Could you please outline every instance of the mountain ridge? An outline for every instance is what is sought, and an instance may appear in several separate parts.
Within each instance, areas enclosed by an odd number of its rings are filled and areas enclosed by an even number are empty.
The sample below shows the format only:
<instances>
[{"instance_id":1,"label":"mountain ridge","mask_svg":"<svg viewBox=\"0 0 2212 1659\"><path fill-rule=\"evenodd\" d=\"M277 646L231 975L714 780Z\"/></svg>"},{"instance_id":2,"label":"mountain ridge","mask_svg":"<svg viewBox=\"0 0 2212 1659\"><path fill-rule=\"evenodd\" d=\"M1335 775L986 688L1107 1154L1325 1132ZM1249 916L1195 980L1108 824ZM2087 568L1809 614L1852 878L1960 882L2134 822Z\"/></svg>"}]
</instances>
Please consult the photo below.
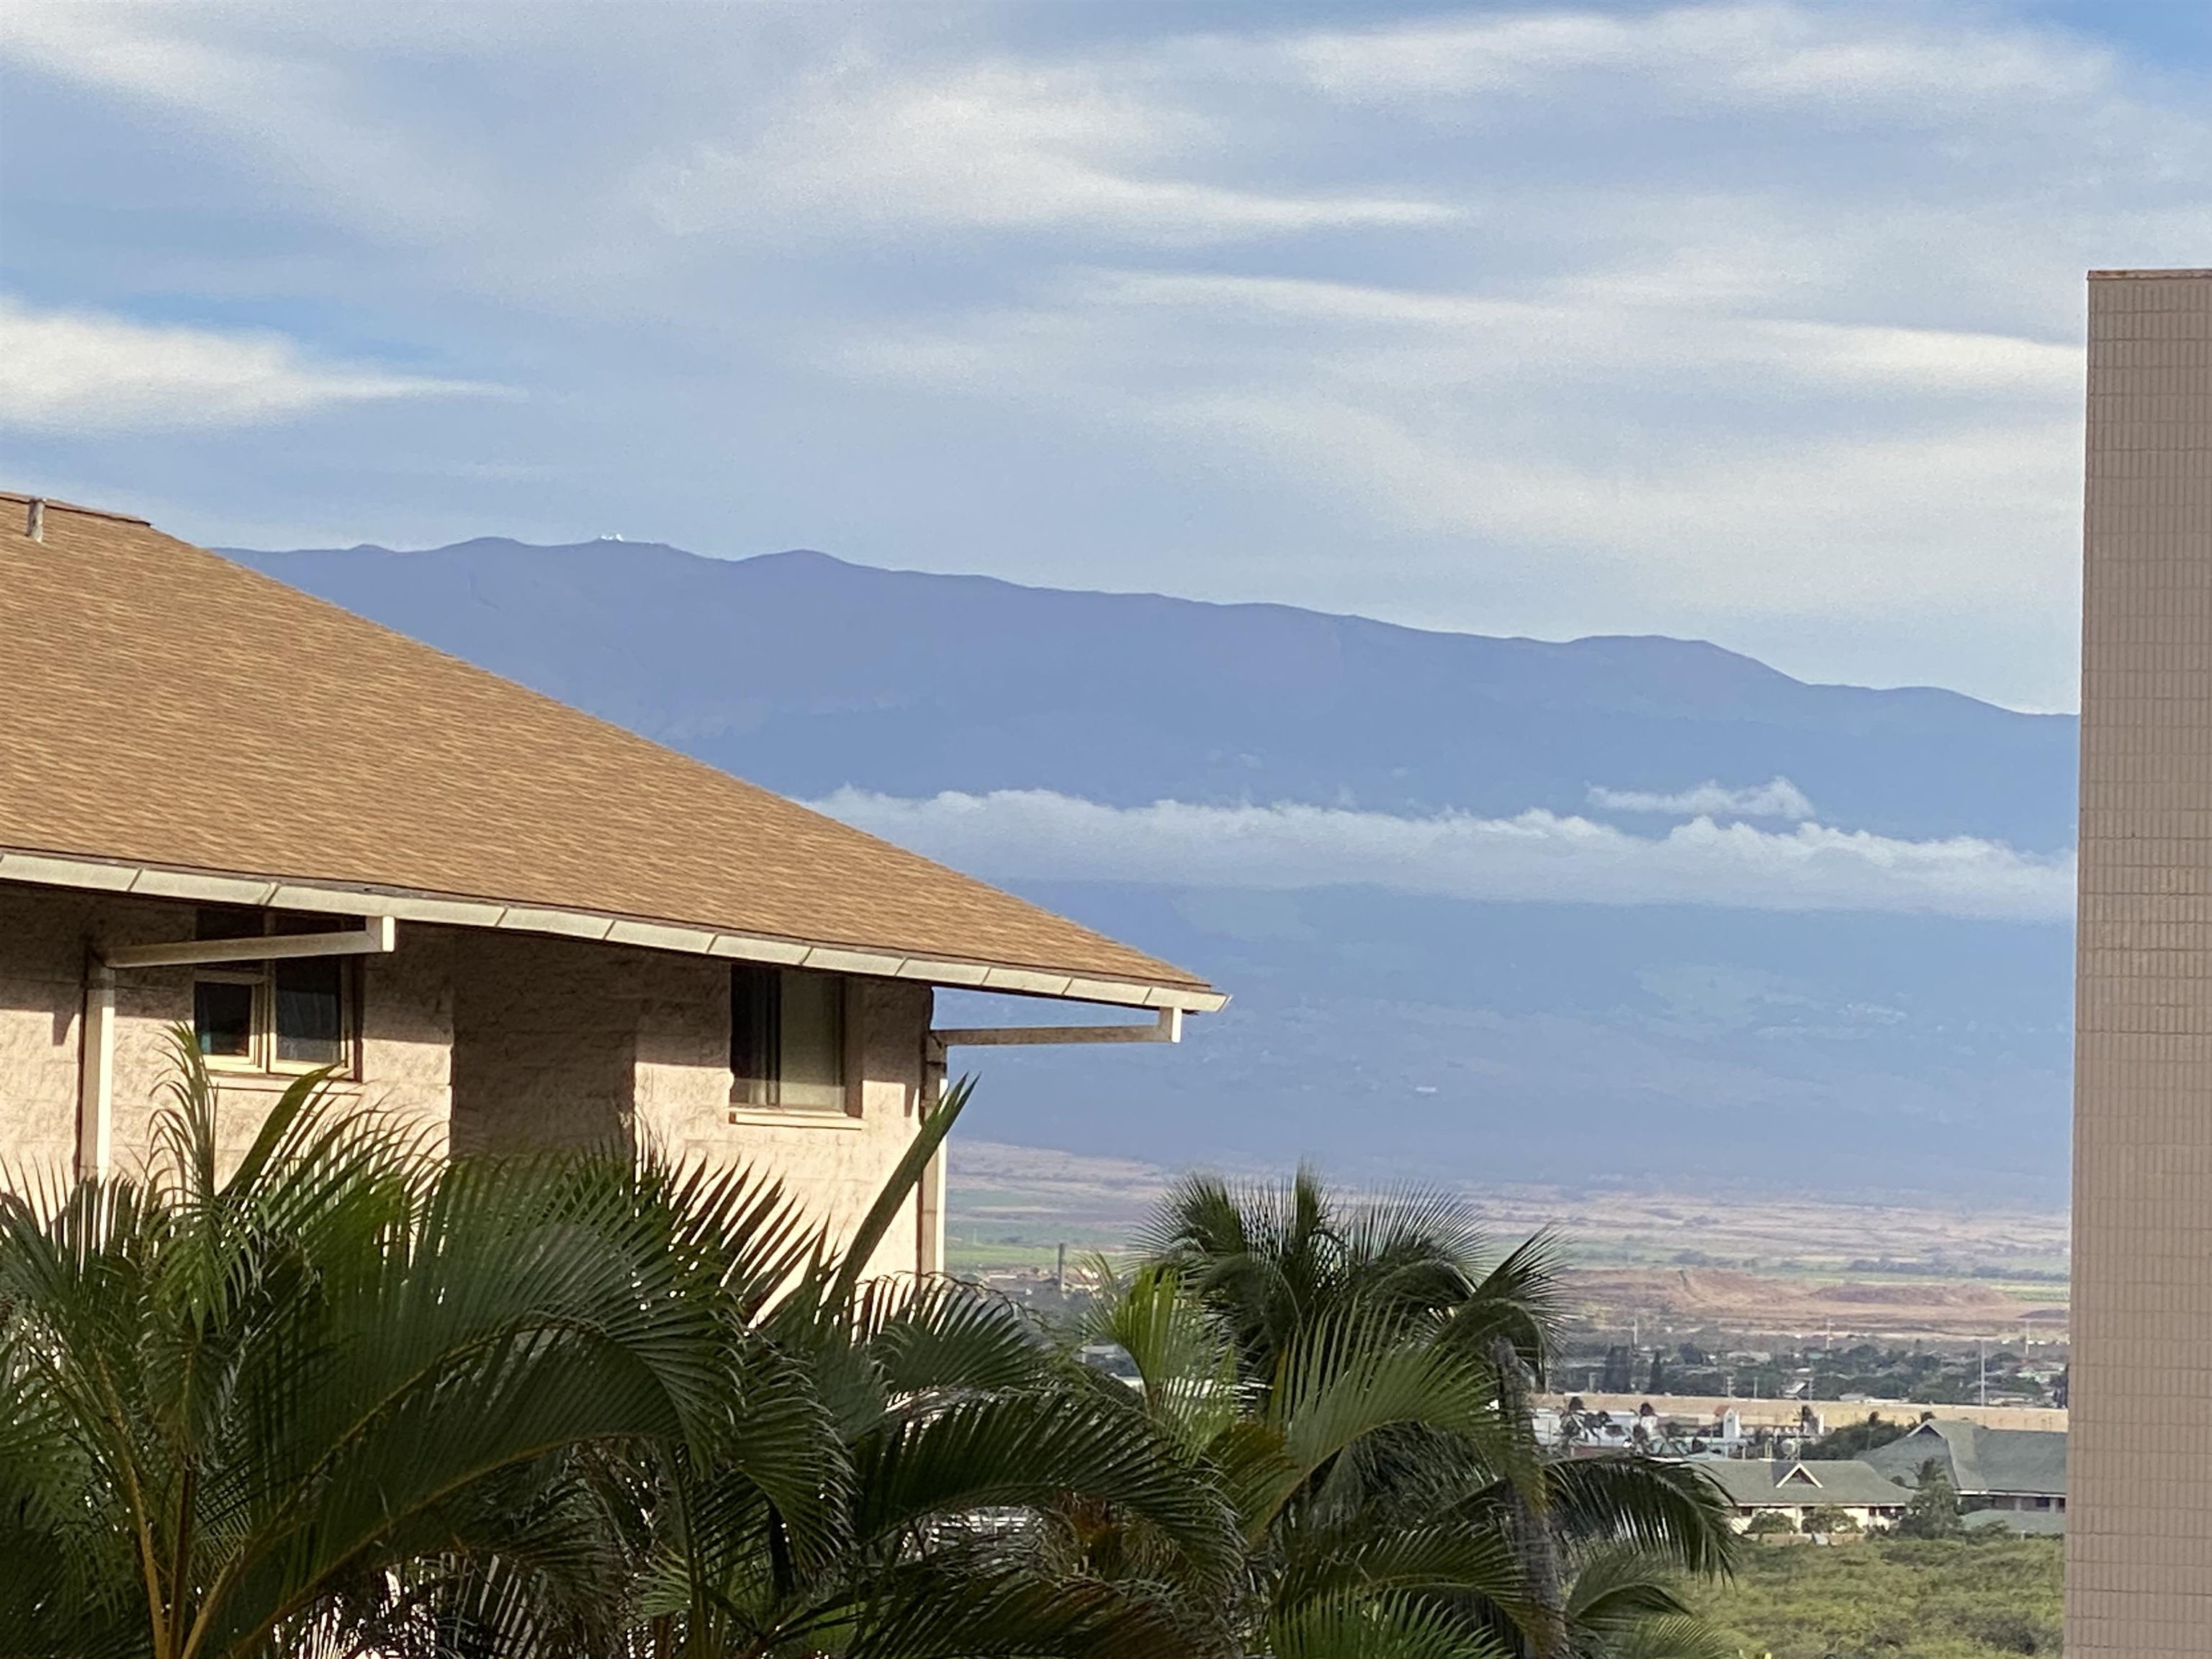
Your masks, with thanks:
<instances>
[{"instance_id":1,"label":"mountain ridge","mask_svg":"<svg viewBox=\"0 0 2212 1659\"><path fill-rule=\"evenodd\" d=\"M1788 775L1838 820L1878 833L1923 836L1979 833L2039 851L2071 845L2071 802L2063 791L2021 787L2012 769L2071 765L2075 718L2007 710L1942 688L1861 688L1801 681L1726 647L1664 635L1600 635L1565 642L1428 629L1291 606L1030 586L993 577L886 570L807 550L715 561L661 544L604 541L545 546L483 537L448 548L404 553L377 547L231 556L787 793L817 798L848 784L903 794L1041 787L1125 805L1161 799L1347 804L1393 812L1588 811L1590 787L1668 792L1710 780L1743 785ZM1884 787L1874 749L1899 743L1941 748L1908 799ZM654 641L649 676L609 659L611 621ZM953 719L969 734L956 754L921 716ZM819 721L842 715L878 726L825 736ZM1562 754L1585 757L1583 776L1554 764Z\"/></svg>"},{"instance_id":2,"label":"mountain ridge","mask_svg":"<svg viewBox=\"0 0 2212 1659\"><path fill-rule=\"evenodd\" d=\"M1710 642L1639 635L1551 642L1431 630L1286 606L1029 587L995 578L881 570L806 550L719 561L658 544L603 541L544 547L488 537L447 548L231 554L301 587L784 793L819 801L847 788L908 799L1034 791L1107 807L1311 805L1433 823L1572 814L1651 846L1713 785L1762 848L1820 859L1837 836L1875 837L1875 854L1997 844L2058 858L2074 844L2075 718L2007 710L1942 688L1860 688L1804 682ZM984 1138L1088 1155L1279 1167L1306 1156L1348 1176L1847 1191L1953 1190L1973 1200L2054 1201L2064 1190L2070 1078L2070 930L2060 923L1925 914L1419 897L1362 884L1356 859L1339 884L1276 890L1205 887L1168 863L1151 880L1015 879L984 861L973 872L1198 971L1236 995L1179 1049L994 1050L969 1127Z\"/></svg>"}]
</instances>

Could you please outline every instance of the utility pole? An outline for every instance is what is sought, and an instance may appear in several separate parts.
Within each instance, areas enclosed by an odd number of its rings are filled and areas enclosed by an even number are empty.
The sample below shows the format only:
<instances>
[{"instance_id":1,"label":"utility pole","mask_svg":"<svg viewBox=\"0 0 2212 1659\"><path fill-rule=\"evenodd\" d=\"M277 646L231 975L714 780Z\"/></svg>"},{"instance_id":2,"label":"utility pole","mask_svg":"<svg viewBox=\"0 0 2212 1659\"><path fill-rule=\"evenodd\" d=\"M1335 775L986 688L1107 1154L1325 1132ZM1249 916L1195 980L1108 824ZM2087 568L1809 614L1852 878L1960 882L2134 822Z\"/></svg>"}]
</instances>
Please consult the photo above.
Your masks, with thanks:
<instances>
[{"instance_id":1,"label":"utility pole","mask_svg":"<svg viewBox=\"0 0 2212 1659\"><path fill-rule=\"evenodd\" d=\"M1067 1246L1064 1241L1058 1243L1055 1274L1056 1291L1064 1297L1066 1291L1066 1265Z\"/></svg>"},{"instance_id":2,"label":"utility pole","mask_svg":"<svg viewBox=\"0 0 2212 1659\"><path fill-rule=\"evenodd\" d=\"M1979 1355L1978 1405L1986 1408L1987 1376L1986 1367L1987 1352L1987 1338L1978 1338Z\"/></svg>"}]
</instances>

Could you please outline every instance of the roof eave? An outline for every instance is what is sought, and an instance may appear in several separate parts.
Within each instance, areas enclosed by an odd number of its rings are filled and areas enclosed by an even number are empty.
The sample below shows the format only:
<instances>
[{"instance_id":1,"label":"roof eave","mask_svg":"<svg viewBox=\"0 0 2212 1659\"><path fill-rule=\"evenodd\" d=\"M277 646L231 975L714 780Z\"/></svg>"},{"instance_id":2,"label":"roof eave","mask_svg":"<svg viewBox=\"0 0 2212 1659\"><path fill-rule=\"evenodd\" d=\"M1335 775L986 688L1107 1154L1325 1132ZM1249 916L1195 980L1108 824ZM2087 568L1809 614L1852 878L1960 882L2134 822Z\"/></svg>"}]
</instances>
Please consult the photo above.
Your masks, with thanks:
<instances>
[{"instance_id":1,"label":"roof eave","mask_svg":"<svg viewBox=\"0 0 2212 1659\"><path fill-rule=\"evenodd\" d=\"M232 872L177 868L0 847L0 881L213 903L259 905L315 913L388 916L398 921L547 934L683 953L1070 1001L1197 1012L1218 1012L1229 997L1207 987L1073 974L1033 964L907 954L866 945L753 934L672 920L544 907L487 898Z\"/></svg>"}]
</instances>

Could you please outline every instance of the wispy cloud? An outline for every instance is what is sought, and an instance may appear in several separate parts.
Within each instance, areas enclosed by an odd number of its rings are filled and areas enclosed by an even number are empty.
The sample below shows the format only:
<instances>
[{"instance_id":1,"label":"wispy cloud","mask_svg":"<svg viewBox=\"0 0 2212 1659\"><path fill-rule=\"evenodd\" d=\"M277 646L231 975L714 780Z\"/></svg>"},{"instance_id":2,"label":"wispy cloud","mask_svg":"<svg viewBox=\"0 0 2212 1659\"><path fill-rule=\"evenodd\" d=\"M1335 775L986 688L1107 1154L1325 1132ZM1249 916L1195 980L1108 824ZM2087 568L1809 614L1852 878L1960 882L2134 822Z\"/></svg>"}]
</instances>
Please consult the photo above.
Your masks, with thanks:
<instances>
[{"instance_id":1,"label":"wispy cloud","mask_svg":"<svg viewBox=\"0 0 2212 1659\"><path fill-rule=\"evenodd\" d=\"M1683 817L1779 818L1797 822L1810 821L1815 815L1811 801L1789 779L1778 776L1760 786L1731 789L1714 781L1674 793L1620 790L1592 785L1586 796L1591 806L1616 811Z\"/></svg>"},{"instance_id":2,"label":"wispy cloud","mask_svg":"<svg viewBox=\"0 0 2212 1659\"><path fill-rule=\"evenodd\" d=\"M422 476L410 439L440 461L542 462L558 483L501 503L545 528L626 521L650 498L660 534L718 550L803 540L884 561L1362 611L1419 624L1547 635L1654 631L1717 638L1808 678L1952 685L2039 708L2071 703L2083 267L2198 259L2212 156L2205 61L2088 9L1751 4L1378 6L1308 11L1051 7L182 7L16 3L0 9L15 171L8 249L17 290L127 317L158 293L168 314L236 316L250 295L461 362L526 365L532 398L380 438L387 453L337 458L310 422L196 484L216 534L232 491L372 537L483 528L483 489L410 490L398 509L371 479ZM300 335L294 362L347 369L358 348ZM113 460L58 457L88 479Z\"/></svg>"},{"instance_id":3,"label":"wispy cloud","mask_svg":"<svg viewBox=\"0 0 2212 1659\"><path fill-rule=\"evenodd\" d=\"M1746 618L1822 608L1861 617L1893 610L1899 597L2013 615L2069 605L2074 547L2061 532L2077 512L2079 348L2025 337L1747 316L1700 302L1638 301L1559 285L1517 298L1278 277L1087 270L1048 300L977 313L937 329L858 335L840 360L854 374L997 400L1012 397L1118 436L1147 433L1173 457L1230 455L1339 523L1431 544L1439 562L1463 570L1468 537L1516 550L1531 586L1588 615L1592 582L1647 627L1705 634L1716 611ZM1570 631L1547 617L1528 631Z\"/></svg>"},{"instance_id":4,"label":"wispy cloud","mask_svg":"<svg viewBox=\"0 0 2212 1659\"><path fill-rule=\"evenodd\" d=\"M1334 96L1350 100L1463 100L1480 95L1547 91L1569 77L1599 76L1649 84L1688 104L1826 109L1855 118L1953 124L1962 110L2016 109L2019 100L2080 96L2106 89L2112 79L2109 57L2080 43L1992 18L1772 4L1679 6L1635 15L1571 9L1390 22L1360 30L1320 29L1281 38L1267 49L1277 63Z\"/></svg>"},{"instance_id":5,"label":"wispy cloud","mask_svg":"<svg viewBox=\"0 0 2212 1659\"><path fill-rule=\"evenodd\" d=\"M283 335L264 331L234 331L146 323L90 312L39 309L0 298L0 422L37 431L83 433L244 425L288 418L336 404L424 397L499 394L498 387L401 373L371 365L321 361Z\"/></svg>"},{"instance_id":6,"label":"wispy cloud","mask_svg":"<svg viewBox=\"0 0 2212 1659\"><path fill-rule=\"evenodd\" d=\"M1054 229L1141 243L1207 243L1344 227L1428 225L1456 216L1450 205L1417 195L1249 188L1208 179L1201 157L1224 140L1218 124L1126 81L1116 86L1085 70L1001 63L924 77L848 64L788 94L765 130L741 146L712 141L643 171L640 185L666 228L682 235L734 229L748 234L866 242L890 234Z\"/></svg>"},{"instance_id":7,"label":"wispy cloud","mask_svg":"<svg viewBox=\"0 0 2212 1659\"><path fill-rule=\"evenodd\" d=\"M1037 790L908 799L845 789L815 805L836 817L962 868L1001 879L1082 879L1266 890L1358 885L1458 899L1625 905L1685 904L1765 910L1900 912L2033 922L2065 921L2074 905L2073 857L2027 855L1998 842L1968 837L1915 842L1805 823L1785 833L1700 817L1660 836L1638 836L1585 818L1534 811L1505 819L1451 814L1418 818L1299 805L1218 807L1167 801L1126 809Z\"/></svg>"}]
</instances>

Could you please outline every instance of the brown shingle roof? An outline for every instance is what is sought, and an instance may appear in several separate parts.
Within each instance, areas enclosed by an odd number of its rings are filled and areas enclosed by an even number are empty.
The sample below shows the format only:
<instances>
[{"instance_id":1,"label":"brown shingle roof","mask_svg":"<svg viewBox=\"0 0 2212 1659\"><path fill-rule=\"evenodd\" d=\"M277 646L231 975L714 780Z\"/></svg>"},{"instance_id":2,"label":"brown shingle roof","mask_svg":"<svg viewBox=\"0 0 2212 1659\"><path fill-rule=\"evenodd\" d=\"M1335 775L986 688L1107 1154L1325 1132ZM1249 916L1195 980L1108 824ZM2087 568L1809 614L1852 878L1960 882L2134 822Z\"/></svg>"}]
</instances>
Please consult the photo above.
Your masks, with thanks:
<instances>
[{"instance_id":1,"label":"brown shingle roof","mask_svg":"<svg viewBox=\"0 0 2212 1659\"><path fill-rule=\"evenodd\" d=\"M592 913L680 927L1159 988L1173 1000L1212 1006L1204 983L1183 970L123 516L47 504L40 542L26 534L25 496L0 494L0 850Z\"/></svg>"}]
</instances>

